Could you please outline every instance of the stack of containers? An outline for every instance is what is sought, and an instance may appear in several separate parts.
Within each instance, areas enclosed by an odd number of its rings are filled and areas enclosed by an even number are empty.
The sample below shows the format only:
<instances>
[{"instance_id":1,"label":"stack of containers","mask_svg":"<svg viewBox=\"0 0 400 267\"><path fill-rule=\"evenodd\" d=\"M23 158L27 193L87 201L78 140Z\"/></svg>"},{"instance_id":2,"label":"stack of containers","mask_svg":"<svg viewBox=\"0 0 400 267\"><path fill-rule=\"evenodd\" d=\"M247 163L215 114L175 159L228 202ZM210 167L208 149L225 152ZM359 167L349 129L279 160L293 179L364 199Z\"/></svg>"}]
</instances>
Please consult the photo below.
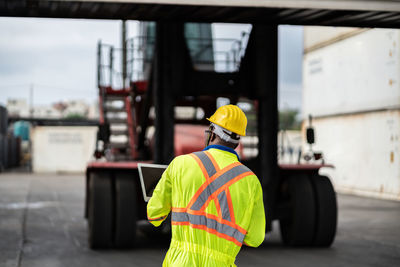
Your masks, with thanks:
<instances>
[{"instance_id":1,"label":"stack of containers","mask_svg":"<svg viewBox=\"0 0 400 267\"><path fill-rule=\"evenodd\" d=\"M324 152L326 161L335 165L335 169L322 169L321 173L327 174L332 178L337 191L389 199L400 200L400 30L388 29L330 28L326 27L305 27L304 34L303 83L303 113L304 119L303 128L308 124L306 119L310 113L314 117L313 124L316 131L316 143L314 148Z\"/></svg>"},{"instance_id":2,"label":"stack of containers","mask_svg":"<svg viewBox=\"0 0 400 267\"><path fill-rule=\"evenodd\" d=\"M7 167L8 163L8 158L7 153L8 155L7 138L7 111L5 107L1 106L0 107L0 171L4 170Z\"/></svg>"},{"instance_id":3,"label":"stack of containers","mask_svg":"<svg viewBox=\"0 0 400 267\"><path fill-rule=\"evenodd\" d=\"M8 143L8 155L7 168L11 168L19 166L20 158L20 138L15 136L12 133L7 135Z\"/></svg>"}]
</instances>

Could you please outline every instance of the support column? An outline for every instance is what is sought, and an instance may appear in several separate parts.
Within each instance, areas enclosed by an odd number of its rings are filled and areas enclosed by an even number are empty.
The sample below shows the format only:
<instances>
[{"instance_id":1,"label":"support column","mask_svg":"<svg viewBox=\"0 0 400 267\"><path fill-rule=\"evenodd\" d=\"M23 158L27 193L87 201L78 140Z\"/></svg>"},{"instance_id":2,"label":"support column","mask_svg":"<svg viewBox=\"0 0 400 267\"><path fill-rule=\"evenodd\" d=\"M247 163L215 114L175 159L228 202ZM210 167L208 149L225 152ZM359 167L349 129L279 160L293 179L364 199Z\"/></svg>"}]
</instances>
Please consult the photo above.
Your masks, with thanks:
<instances>
[{"instance_id":1,"label":"support column","mask_svg":"<svg viewBox=\"0 0 400 267\"><path fill-rule=\"evenodd\" d=\"M173 22L157 22L156 27L156 41L153 82L153 95L155 111L155 135L154 158L156 163L161 163L165 164L170 162L174 156L174 108L176 96L183 92L185 72L187 68L187 49L184 37L184 24Z\"/></svg>"},{"instance_id":2,"label":"support column","mask_svg":"<svg viewBox=\"0 0 400 267\"><path fill-rule=\"evenodd\" d=\"M279 180L277 164L277 143L278 121L278 86L277 82L278 68L278 25L270 25L254 24L249 39L245 55L242 61L240 72L242 87L248 88L250 97L258 100L258 135L259 139L258 150L257 168L256 172L261 181L263 187L267 221L267 229L271 229L271 223L274 216L275 199Z\"/></svg>"},{"instance_id":3,"label":"support column","mask_svg":"<svg viewBox=\"0 0 400 267\"><path fill-rule=\"evenodd\" d=\"M275 203L279 181L277 159L277 145L278 123L278 33L278 26L264 26L259 28L255 27L257 31L262 31L266 36L260 37L260 45L257 50L258 55L262 54L262 60L266 65L261 63L256 65L257 85L257 89L265 91L259 101L258 111L259 161L260 171L263 178L262 183L264 190L264 201L266 210L267 224L267 229L272 229L272 219L275 218ZM260 53L260 49L265 53Z\"/></svg>"}]
</instances>

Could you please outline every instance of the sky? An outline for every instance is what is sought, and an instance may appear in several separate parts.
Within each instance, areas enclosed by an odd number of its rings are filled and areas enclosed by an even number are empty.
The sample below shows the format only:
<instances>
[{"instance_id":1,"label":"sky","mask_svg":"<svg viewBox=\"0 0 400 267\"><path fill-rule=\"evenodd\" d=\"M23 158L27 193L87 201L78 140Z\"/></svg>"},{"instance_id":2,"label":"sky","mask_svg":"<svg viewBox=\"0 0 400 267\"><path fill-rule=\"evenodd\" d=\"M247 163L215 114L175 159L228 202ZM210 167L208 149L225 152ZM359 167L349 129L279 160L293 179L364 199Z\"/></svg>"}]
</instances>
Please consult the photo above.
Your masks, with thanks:
<instances>
[{"instance_id":1,"label":"sky","mask_svg":"<svg viewBox=\"0 0 400 267\"><path fill-rule=\"evenodd\" d=\"M8 98L24 98L29 99L30 88L33 88L33 105L44 105L63 100L81 99L93 104L97 99L96 76L96 48L98 40L102 39L102 42L119 46L121 22L105 20L47 19L29 18L0 18L0 104L4 105ZM279 76L279 108L301 109L301 100L303 33L302 26L279 26ZM249 25L243 25L239 26L218 24L213 27L216 37L239 36L242 29L249 29ZM128 21L128 37L134 36L137 31L137 21Z\"/></svg>"}]
</instances>

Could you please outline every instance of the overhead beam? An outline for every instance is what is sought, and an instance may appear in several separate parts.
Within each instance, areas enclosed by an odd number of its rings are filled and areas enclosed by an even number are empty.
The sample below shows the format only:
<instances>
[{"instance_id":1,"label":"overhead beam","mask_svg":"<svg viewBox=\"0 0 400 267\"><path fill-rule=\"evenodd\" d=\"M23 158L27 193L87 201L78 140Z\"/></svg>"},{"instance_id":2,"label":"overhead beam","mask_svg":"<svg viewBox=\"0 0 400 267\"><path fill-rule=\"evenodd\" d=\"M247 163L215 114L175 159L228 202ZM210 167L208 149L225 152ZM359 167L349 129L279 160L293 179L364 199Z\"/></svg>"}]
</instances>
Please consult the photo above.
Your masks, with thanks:
<instances>
[{"instance_id":1,"label":"overhead beam","mask_svg":"<svg viewBox=\"0 0 400 267\"><path fill-rule=\"evenodd\" d=\"M164 0L58 0L0 0L0 16L21 17L63 18L112 19L152 21L193 22L203 22L250 23L305 25L338 26L363 27L377 27L400 28L400 21L396 19L396 15L400 13L400 5L398 1L390 0L335 0L301 0L295 1L289 0ZM380 14L372 19L368 16L372 14Z\"/></svg>"},{"instance_id":2,"label":"overhead beam","mask_svg":"<svg viewBox=\"0 0 400 267\"><path fill-rule=\"evenodd\" d=\"M285 8L308 9L319 9L342 10L374 11L400 11L400 7L398 1L388 0L226 0L222 1L218 0L79 0L73 2L102 2L106 3L143 4L172 5L183 5L206 6L242 7L274 8ZM59 1L65 2L65 0L54 0L54 2Z\"/></svg>"}]
</instances>

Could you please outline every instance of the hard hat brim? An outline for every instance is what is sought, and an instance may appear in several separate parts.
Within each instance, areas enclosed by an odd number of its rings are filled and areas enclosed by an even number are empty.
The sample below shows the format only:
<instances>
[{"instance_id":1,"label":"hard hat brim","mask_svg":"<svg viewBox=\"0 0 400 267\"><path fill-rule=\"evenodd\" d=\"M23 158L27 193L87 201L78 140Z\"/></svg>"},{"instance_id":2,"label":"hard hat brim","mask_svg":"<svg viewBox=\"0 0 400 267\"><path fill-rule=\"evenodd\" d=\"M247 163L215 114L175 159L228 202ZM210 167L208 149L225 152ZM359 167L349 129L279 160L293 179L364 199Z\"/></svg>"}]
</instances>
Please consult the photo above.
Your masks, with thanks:
<instances>
[{"instance_id":1,"label":"hard hat brim","mask_svg":"<svg viewBox=\"0 0 400 267\"><path fill-rule=\"evenodd\" d=\"M244 132L238 132L232 129L227 128L226 126L222 125L219 123L210 119L211 118L205 118L209 121L223 128L228 130L241 136L246 136L246 133Z\"/></svg>"}]
</instances>

